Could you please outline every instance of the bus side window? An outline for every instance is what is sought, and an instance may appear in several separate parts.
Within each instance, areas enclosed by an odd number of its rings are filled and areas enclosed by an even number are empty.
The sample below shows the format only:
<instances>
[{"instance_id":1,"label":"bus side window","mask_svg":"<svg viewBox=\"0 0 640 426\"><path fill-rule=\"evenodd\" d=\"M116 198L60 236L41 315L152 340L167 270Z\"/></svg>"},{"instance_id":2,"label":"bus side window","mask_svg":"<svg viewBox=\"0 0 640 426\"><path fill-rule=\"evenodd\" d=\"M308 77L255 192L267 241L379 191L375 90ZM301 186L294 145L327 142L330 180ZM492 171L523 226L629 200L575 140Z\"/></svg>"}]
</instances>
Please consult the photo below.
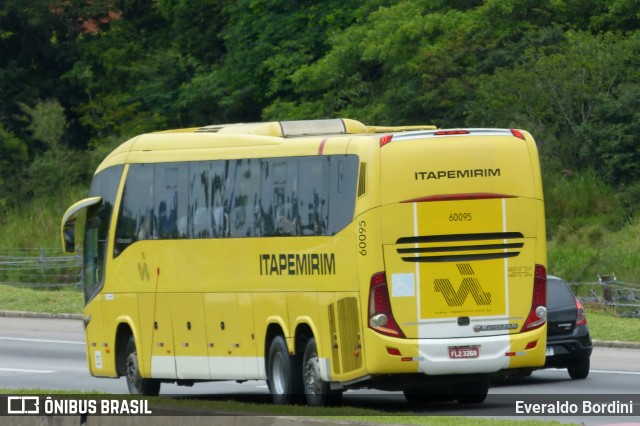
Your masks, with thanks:
<instances>
[{"instance_id":1,"label":"bus side window","mask_svg":"<svg viewBox=\"0 0 640 426\"><path fill-rule=\"evenodd\" d=\"M157 164L155 172L155 198L154 206L157 213L157 226L158 238L163 239L173 239L186 237L187 217L187 179L188 163L167 163L165 164Z\"/></svg>"},{"instance_id":2,"label":"bus side window","mask_svg":"<svg viewBox=\"0 0 640 426\"><path fill-rule=\"evenodd\" d=\"M233 184L233 190L230 195L228 200L229 206L229 215L230 237L249 237L261 235L261 231L259 227L259 217L256 217L256 205L258 204L260 196L260 160L256 159L245 159L232 161L233 166L232 169L235 176Z\"/></svg>"},{"instance_id":3,"label":"bus side window","mask_svg":"<svg viewBox=\"0 0 640 426\"><path fill-rule=\"evenodd\" d=\"M346 227L352 221L355 207L356 194L359 162L358 157L354 155L338 155L331 157L330 188L330 197L331 209L329 209L329 216L328 235L334 235Z\"/></svg>"},{"instance_id":4,"label":"bus side window","mask_svg":"<svg viewBox=\"0 0 640 426\"><path fill-rule=\"evenodd\" d=\"M226 222L224 208L224 188L226 177L225 161L203 161L189 163L188 188L188 206L186 210L189 238L219 238L225 234Z\"/></svg>"},{"instance_id":5,"label":"bus side window","mask_svg":"<svg viewBox=\"0 0 640 426\"><path fill-rule=\"evenodd\" d=\"M298 195L298 213L301 221L300 228L302 235L326 235L328 222L329 198L329 161L329 156L304 158L299 158L299 163L298 184L299 188Z\"/></svg>"},{"instance_id":6,"label":"bus side window","mask_svg":"<svg viewBox=\"0 0 640 426\"><path fill-rule=\"evenodd\" d=\"M116 227L115 246L116 256L123 252L128 246L136 241L153 238L157 235L156 219L154 215L153 190L154 164L131 164L127 176Z\"/></svg>"}]
</instances>

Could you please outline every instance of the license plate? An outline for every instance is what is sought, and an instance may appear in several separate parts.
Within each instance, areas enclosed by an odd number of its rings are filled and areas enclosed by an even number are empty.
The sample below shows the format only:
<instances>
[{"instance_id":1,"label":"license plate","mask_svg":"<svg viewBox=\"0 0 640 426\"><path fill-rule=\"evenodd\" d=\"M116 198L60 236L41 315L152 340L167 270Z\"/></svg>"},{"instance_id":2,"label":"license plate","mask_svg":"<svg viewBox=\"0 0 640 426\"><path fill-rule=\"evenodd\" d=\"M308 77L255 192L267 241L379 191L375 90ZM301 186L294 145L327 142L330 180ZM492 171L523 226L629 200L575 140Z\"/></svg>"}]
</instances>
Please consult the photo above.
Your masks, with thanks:
<instances>
[{"instance_id":1,"label":"license plate","mask_svg":"<svg viewBox=\"0 0 640 426\"><path fill-rule=\"evenodd\" d=\"M553 347L547 347L546 352L546 356L552 356L554 355L554 351Z\"/></svg>"},{"instance_id":2,"label":"license plate","mask_svg":"<svg viewBox=\"0 0 640 426\"><path fill-rule=\"evenodd\" d=\"M479 355L479 346L459 346L457 347L449 347L449 354L450 358L454 359L467 358L477 358Z\"/></svg>"}]
</instances>

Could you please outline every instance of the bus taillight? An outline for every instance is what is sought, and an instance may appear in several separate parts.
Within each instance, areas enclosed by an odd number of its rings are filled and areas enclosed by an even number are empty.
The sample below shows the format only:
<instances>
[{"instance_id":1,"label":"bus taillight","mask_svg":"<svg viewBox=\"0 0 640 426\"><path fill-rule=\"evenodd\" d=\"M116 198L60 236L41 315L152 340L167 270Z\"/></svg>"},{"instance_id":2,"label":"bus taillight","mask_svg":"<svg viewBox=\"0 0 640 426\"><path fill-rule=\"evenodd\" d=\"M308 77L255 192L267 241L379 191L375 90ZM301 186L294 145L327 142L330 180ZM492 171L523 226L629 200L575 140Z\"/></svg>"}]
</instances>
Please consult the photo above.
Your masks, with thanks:
<instances>
[{"instance_id":1,"label":"bus taillight","mask_svg":"<svg viewBox=\"0 0 640 426\"><path fill-rule=\"evenodd\" d=\"M380 147L380 148L387 144L391 142L393 138L393 136L392 134L388 134L381 137L379 141Z\"/></svg>"},{"instance_id":2,"label":"bus taillight","mask_svg":"<svg viewBox=\"0 0 640 426\"><path fill-rule=\"evenodd\" d=\"M405 336L397 324L392 313L385 272L380 272L373 275L370 282L369 301L368 315L370 328L382 334L394 337L399 337L404 338Z\"/></svg>"},{"instance_id":3,"label":"bus taillight","mask_svg":"<svg viewBox=\"0 0 640 426\"><path fill-rule=\"evenodd\" d=\"M523 326L522 331L530 331L540 327L546 322L547 313L546 306L546 268L542 265L536 264L535 267L534 286L531 309L528 317Z\"/></svg>"},{"instance_id":4,"label":"bus taillight","mask_svg":"<svg viewBox=\"0 0 640 426\"><path fill-rule=\"evenodd\" d=\"M526 140L524 135L520 130L514 129L510 129L512 135L523 140Z\"/></svg>"}]
</instances>

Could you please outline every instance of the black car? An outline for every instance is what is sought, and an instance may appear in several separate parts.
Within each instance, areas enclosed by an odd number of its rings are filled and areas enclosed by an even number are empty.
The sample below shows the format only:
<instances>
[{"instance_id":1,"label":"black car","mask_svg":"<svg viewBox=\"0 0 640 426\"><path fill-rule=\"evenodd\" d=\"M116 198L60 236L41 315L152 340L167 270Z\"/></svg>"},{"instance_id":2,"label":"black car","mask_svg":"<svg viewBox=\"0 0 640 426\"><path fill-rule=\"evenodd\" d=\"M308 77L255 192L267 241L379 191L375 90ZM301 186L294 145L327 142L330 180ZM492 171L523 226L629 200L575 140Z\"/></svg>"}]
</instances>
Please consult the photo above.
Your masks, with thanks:
<instances>
[{"instance_id":1,"label":"black car","mask_svg":"<svg viewBox=\"0 0 640 426\"><path fill-rule=\"evenodd\" d=\"M585 313L580 303L566 283L560 278L549 275L547 279L547 317L548 321L546 361L543 368L567 368L569 374L572 379L583 379L588 376L590 367L590 358L592 351L592 344Z\"/></svg>"}]
</instances>

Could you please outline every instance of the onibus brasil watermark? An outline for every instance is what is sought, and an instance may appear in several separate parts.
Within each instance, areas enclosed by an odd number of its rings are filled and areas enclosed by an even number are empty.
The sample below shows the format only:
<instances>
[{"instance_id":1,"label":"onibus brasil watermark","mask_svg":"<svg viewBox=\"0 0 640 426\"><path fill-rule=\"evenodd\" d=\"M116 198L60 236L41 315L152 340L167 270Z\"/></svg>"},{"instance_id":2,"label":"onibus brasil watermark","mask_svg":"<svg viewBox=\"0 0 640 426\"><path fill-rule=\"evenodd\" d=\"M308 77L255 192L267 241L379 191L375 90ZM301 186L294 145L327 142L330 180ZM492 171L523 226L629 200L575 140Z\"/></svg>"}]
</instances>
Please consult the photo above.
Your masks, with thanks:
<instances>
[{"instance_id":1,"label":"onibus brasil watermark","mask_svg":"<svg viewBox=\"0 0 640 426\"><path fill-rule=\"evenodd\" d=\"M142 399L125 399L103 398L98 399L88 398L58 398L39 396L6 396L7 403L5 413L8 415L151 415L153 413L149 406L149 401Z\"/></svg>"}]
</instances>

